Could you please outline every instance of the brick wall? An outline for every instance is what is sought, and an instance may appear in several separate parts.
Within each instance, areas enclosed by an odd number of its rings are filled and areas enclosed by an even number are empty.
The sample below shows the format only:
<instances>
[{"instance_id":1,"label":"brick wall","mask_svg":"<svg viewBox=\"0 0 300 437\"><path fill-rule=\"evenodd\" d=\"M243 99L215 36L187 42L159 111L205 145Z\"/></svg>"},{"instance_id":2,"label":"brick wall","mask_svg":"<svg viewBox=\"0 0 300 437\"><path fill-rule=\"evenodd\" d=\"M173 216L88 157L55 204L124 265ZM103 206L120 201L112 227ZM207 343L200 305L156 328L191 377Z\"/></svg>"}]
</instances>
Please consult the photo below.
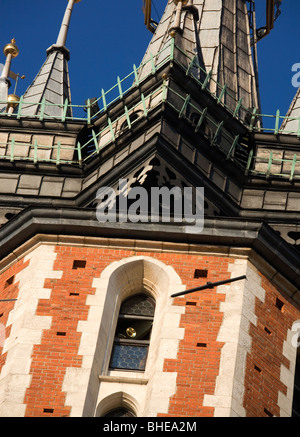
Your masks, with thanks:
<instances>
[{"instance_id":1,"label":"brick wall","mask_svg":"<svg viewBox=\"0 0 300 437\"><path fill-rule=\"evenodd\" d=\"M78 353L81 333L77 331L78 322L87 320L89 307L85 304L87 296L95 293L92 283L94 278L99 278L103 269L114 261L118 261L125 257L143 255L151 257L173 267L180 277L187 289L202 285L209 281L215 281L230 278L230 267L234 262L233 258L213 255L209 256L183 253L145 252L115 248L57 246L54 271L63 271L61 278L47 278L43 287L51 290L50 299L39 299L36 312L36 316L50 316L52 321L50 329L44 329L40 343L33 346L30 371L31 381L24 398L26 406L25 416L70 416L70 407L66 406L66 393L62 390L66 368L82 366L82 358ZM184 339L180 341L177 359L165 359L164 372L177 372L177 388L169 403L169 416L214 416L214 407L203 406L204 395L213 395L220 366L220 360L223 343L216 340L225 314L219 310L225 299L225 295L213 289L184 296L174 300L174 305L185 306L185 312L181 316L180 327L185 329ZM251 353L247 357L246 366L244 407L248 416L279 415L278 392L286 393L286 387L280 380L280 369L282 364L289 368L289 362L283 355L283 343L286 339L287 329L291 329L292 323L300 318L299 311L262 276L261 286L267 291L265 301L256 300L255 309L258 323L250 325L250 334L253 340ZM18 285L5 282L28 265L20 261L0 275L0 298L18 297ZM6 325L9 311L15 306L13 302L1 306L0 317ZM0 368L5 362L6 354L0 356ZM284 304L282 308L276 301L277 297ZM6 337L10 331L9 326L6 330Z\"/></svg>"},{"instance_id":2,"label":"brick wall","mask_svg":"<svg viewBox=\"0 0 300 437\"><path fill-rule=\"evenodd\" d=\"M245 392L244 403L248 417L265 417L280 416L280 409L278 403L279 391L286 395L287 391L287 387L281 380L281 370L282 366L290 369L290 362L284 355L284 343L287 338L287 332L291 329L294 322L299 319L300 315L299 308L295 307L284 293L279 293L264 276L261 276L262 280L261 285L266 291L264 303L256 298L255 307L255 312L257 316L257 323L255 327L252 323L250 329L250 334L252 338L252 349L251 354L247 357L245 381Z\"/></svg>"},{"instance_id":3,"label":"brick wall","mask_svg":"<svg viewBox=\"0 0 300 437\"><path fill-rule=\"evenodd\" d=\"M125 256L130 256L133 252L116 250L86 248L64 246L56 248L57 258L54 264L54 270L64 271L61 279L50 279L45 281L45 287L52 289L50 300L40 300L37 310L37 315L42 315L52 316L52 322L51 329L44 331L41 344L34 347L33 354L33 360L31 368L32 380L31 385L26 393L25 400L27 406L25 416L59 416L69 416L70 408L65 406L66 395L62 390L63 381L67 367L80 367L82 362L81 358L78 354L79 343L81 334L77 331L77 325L79 321L86 320L89 308L85 304L87 295L95 293L92 287L93 278L99 277L102 271L108 264Z\"/></svg>"},{"instance_id":4,"label":"brick wall","mask_svg":"<svg viewBox=\"0 0 300 437\"><path fill-rule=\"evenodd\" d=\"M177 382L177 391L170 401L169 416L213 416L214 408L203 406L203 399L205 394L214 394L216 381L219 371L221 349L224 344L216 341L224 315L220 312L220 303L224 301L224 294L216 294L216 289L201 291L175 299L175 305L186 305L186 312L182 315L180 326L185 327L185 337L179 344L178 359L165 361L165 371L178 371ZM183 282L187 284L187 288L193 288L204 284L208 281L213 282L230 278L228 271L228 264L233 262L232 259L214 256L197 256L188 258L186 263L186 272L177 266L181 270L178 275L182 275ZM207 277L195 279L193 276L196 268L207 271Z\"/></svg>"},{"instance_id":5,"label":"brick wall","mask_svg":"<svg viewBox=\"0 0 300 437\"><path fill-rule=\"evenodd\" d=\"M37 315L52 315L52 325L50 330L44 331L41 345L34 346L31 370L32 382L26 394L25 403L27 403L26 416L63 416L69 414L69 409L65 405L65 395L61 390L66 367L80 367L82 358L77 355L81 334L75 331L79 320L86 320L88 311L85 301L88 294L93 294L92 279L98 277L106 266L125 257L137 255L152 256L168 265L172 265L181 278L183 283L189 288L204 284L209 280L213 281L229 278L228 265L232 260L221 257L207 257L183 254L140 252L112 249L81 248L65 246L56 248L57 258L53 268L64 272L61 279L46 280L45 287L52 289L50 300L40 300L37 310ZM215 340L223 317L219 310L219 306L224 296L210 291L201 294L197 293L183 299L177 297L175 305L186 305L186 314L182 316L181 327L185 328L185 339L181 345L177 360L166 362L164 371L178 372L178 392L170 402L170 415L213 415L213 408L201 407L203 395L214 391L216 377L218 373L221 344ZM194 279L195 268L208 271L207 277ZM191 359L196 363L192 372L190 372ZM74 261L78 262L78 268L73 268ZM79 261L86 261L85 266ZM189 303L196 303L195 307Z\"/></svg>"},{"instance_id":6,"label":"brick wall","mask_svg":"<svg viewBox=\"0 0 300 437\"><path fill-rule=\"evenodd\" d=\"M19 284L16 280L16 275L28 266L28 262L24 262L23 260L20 260L11 267L3 272L0 276L0 299L17 299L19 291ZM15 301L9 301L5 302L0 302L0 329L1 327L0 336L0 376L2 368L5 363L7 353L3 352L4 340L9 337L11 329L11 325L7 326L8 318L10 313L13 309L15 305Z\"/></svg>"}]
</instances>

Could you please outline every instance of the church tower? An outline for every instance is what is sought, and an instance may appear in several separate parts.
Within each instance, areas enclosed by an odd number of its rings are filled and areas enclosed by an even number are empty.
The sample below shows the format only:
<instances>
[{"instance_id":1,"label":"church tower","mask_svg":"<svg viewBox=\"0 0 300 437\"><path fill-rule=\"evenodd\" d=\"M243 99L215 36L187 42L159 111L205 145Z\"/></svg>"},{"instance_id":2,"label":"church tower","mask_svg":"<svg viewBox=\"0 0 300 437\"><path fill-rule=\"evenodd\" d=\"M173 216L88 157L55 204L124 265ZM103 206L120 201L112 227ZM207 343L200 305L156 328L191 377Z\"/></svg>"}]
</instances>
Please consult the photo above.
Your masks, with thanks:
<instances>
[{"instance_id":1,"label":"church tower","mask_svg":"<svg viewBox=\"0 0 300 437\"><path fill-rule=\"evenodd\" d=\"M68 68L69 53L66 44L71 18L85 4L79 0L69 0L56 43L47 50L45 62L22 97L9 93L12 59L19 54L14 39L4 49L6 62L0 81L0 417L288 417L300 415L299 364L300 323L299 228L300 179L298 91L285 118L275 115L275 130L265 131L262 124L255 48L257 32L253 23L253 0L169 0L141 62L129 75L131 86L127 90L120 78L111 90L87 101L80 117L74 116ZM267 0L268 30L274 18L274 0ZM151 2L145 0L147 12Z\"/></svg>"}]
</instances>

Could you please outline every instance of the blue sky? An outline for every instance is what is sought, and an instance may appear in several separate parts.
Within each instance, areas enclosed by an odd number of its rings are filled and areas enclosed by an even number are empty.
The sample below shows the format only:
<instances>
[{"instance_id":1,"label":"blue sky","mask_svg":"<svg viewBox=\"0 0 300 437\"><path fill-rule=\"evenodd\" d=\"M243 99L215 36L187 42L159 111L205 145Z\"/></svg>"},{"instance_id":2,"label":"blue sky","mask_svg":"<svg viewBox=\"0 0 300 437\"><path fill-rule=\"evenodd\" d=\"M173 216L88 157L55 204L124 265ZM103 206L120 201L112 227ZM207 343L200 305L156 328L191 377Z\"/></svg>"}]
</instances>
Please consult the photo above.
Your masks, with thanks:
<instances>
[{"instance_id":1,"label":"blue sky","mask_svg":"<svg viewBox=\"0 0 300 437\"><path fill-rule=\"evenodd\" d=\"M71 56L69 63L72 97L72 104L83 104L88 97L100 97L101 88L108 89L115 84L118 75L122 78L132 71L132 65L140 63L151 37L151 33L145 28L142 8L143 0L116 0L107 2L103 0L83 0L74 7L67 43ZM34 78L46 57L46 50L51 44L55 43L67 2L66 0L0 0L1 11L0 34L0 47L2 47L14 37L21 52L13 62L11 71L26 75L25 79L19 82L17 93L21 96ZM270 35L261 41L258 46L260 87L262 103L262 112L266 114L274 114L280 108L282 115L286 112L296 91L291 82L293 74L291 70L293 65L300 62L300 50L297 45L300 38L300 0L282 0L282 13L275 24L275 28ZM158 21L168 0L153 0L152 18ZM264 24L265 0L256 0L258 26ZM4 63L5 59L1 51L0 63Z\"/></svg>"}]
</instances>

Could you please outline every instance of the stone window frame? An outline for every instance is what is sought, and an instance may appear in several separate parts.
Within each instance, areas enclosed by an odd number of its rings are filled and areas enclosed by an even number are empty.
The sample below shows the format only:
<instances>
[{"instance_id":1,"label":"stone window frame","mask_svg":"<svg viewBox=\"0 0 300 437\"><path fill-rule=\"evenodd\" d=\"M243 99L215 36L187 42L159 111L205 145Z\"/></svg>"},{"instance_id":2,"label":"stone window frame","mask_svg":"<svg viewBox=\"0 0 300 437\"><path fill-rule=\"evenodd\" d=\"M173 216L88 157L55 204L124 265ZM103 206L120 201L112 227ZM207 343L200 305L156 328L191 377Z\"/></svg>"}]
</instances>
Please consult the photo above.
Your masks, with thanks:
<instances>
[{"instance_id":1,"label":"stone window frame","mask_svg":"<svg viewBox=\"0 0 300 437\"><path fill-rule=\"evenodd\" d=\"M144 372L145 370L149 348L151 339L151 335L152 327L151 327L149 339L145 340L141 340L133 338L128 337L127 339L117 339L116 334L114 336L114 340L111 353L110 358L109 370L113 370L134 371ZM117 332L118 324L123 321L128 320L130 326L134 326L135 323L141 323L145 321L154 323L155 311L155 299L147 293L143 291L140 292L128 297L122 302L120 308L118 316L117 325L115 332ZM112 363L112 359L115 348L119 345L125 346L141 347L146 348L145 363L140 369L133 369L121 367L113 366ZM123 304L132 299L139 297L140 296L145 296L152 301L154 309L153 313L151 316L127 314L127 313L121 313Z\"/></svg>"},{"instance_id":2,"label":"stone window frame","mask_svg":"<svg viewBox=\"0 0 300 437\"><path fill-rule=\"evenodd\" d=\"M179 343L184 337L184 328L180 326L181 315L185 313L185 306L175 304L171 294L187 289L173 266L151 256L140 255L126 257L111 262L102 272L100 276L93 279L92 286L95 290L93 295L87 296L86 304L89 308L87 319L78 322L77 331L81 333L81 337L78 354L82 356L82 367L67 367L62 389L66 394L66 405L71 406L71 417L99 417L110 409L121 406L119 392L134 402L134 411L137 417L154 416L168 412L170 399L176 390L177 372L165 372L163 366L166 359L175 359L178 353ZM155 299L156 306L149 350L146 366L144 373L136 372L108 371L111 350L120 307L122 300L143 290ZM107 399L115 399L114 403L107 403Z\"/></svg>"},{"instance_id":3,"label":"stone window frame","mask_svg":"<svg viewBox=\"0 0 300 437\"><path fill-rule=\"evenodd\" d=\"M122 391L118 391L104 398L98 405L96 411L95 417L104 417L110 412L117 409L123 409L128 411L132 413L132 417L137 417L137 412L138 408L137 404L136 399L127 393Z\"/></svg>"}]
</instances>

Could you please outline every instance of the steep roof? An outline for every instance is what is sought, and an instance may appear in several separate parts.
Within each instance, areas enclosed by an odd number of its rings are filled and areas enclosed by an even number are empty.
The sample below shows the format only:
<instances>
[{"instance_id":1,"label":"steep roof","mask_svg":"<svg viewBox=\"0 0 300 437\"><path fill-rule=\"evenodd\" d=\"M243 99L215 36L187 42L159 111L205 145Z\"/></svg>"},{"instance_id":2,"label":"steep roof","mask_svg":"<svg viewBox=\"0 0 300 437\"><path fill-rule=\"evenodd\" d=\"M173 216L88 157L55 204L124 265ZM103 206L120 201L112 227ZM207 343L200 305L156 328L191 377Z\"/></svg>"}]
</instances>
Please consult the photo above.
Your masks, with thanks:
<instances>
[{"instance_id":1,"label":"steep roof","mask_svg":"<svg viewBox=\"0 0 300 437\"><path fill-rule=\"evenodd\" d=\"M46 104L45 106L44 115L49 116L61 116L63 108L57 105L63 105L66 99L71 103L71 97L68 67L68 60L66 57L65 51L60 48L54 48L49 53L45 62L34 80L25 93L23 102L22 111L22 115L38 115L41 111L41 104L44 98ZM52 104L55 106L48 106L48 104ZM72 114L66 114L69 116Z\"/></svg>"},{"instance_id":2,"label":"steep roof","mask_svg":"<svg viewBox=\"0 0 300 437\"><path fill-rule=\"evenodd\" d=\"M65 47L72 11L75 3L77 3L81 0L69 0L59 32L56 44L53 44L47 51L47 58L33 82L26 91L24 95L22 110L22 115L35 115L41 113L41 103L44 101L46 105L43 110L44 115L53 116L60 116L63 111L63 105L67 99L69 104L71 103L70 80L69 82L68 60L70 59L69 50ZM72 115L68 107L67 117Z\"/></svg>"},{"instance_id":3,"label":"steep roof","mask_svg":"<svg viewBox=\"0 0 300 437\"><path fill-rule=\"evenodd\" d=\"M218 93L216 81L222 86L226 84L227 88L226 104L233 109L239 99L243 98L243 106L251 108L258 107L258 98L250 42L250 32L246 0L191 0L185 1L169 0L164 13L149 45L142 63L152 55L157 65L167 56L170 49L166 49L159 56L155 56L167 47L174 33L175 27L175 44L184 50L192 58L196 53L199 59L199 63L207 72L212 71L212 80L210 84L210 91ZM141 77L147 74L146 68L151 68L146 66L140 73Z\"/></svg>"}]
</instances>

